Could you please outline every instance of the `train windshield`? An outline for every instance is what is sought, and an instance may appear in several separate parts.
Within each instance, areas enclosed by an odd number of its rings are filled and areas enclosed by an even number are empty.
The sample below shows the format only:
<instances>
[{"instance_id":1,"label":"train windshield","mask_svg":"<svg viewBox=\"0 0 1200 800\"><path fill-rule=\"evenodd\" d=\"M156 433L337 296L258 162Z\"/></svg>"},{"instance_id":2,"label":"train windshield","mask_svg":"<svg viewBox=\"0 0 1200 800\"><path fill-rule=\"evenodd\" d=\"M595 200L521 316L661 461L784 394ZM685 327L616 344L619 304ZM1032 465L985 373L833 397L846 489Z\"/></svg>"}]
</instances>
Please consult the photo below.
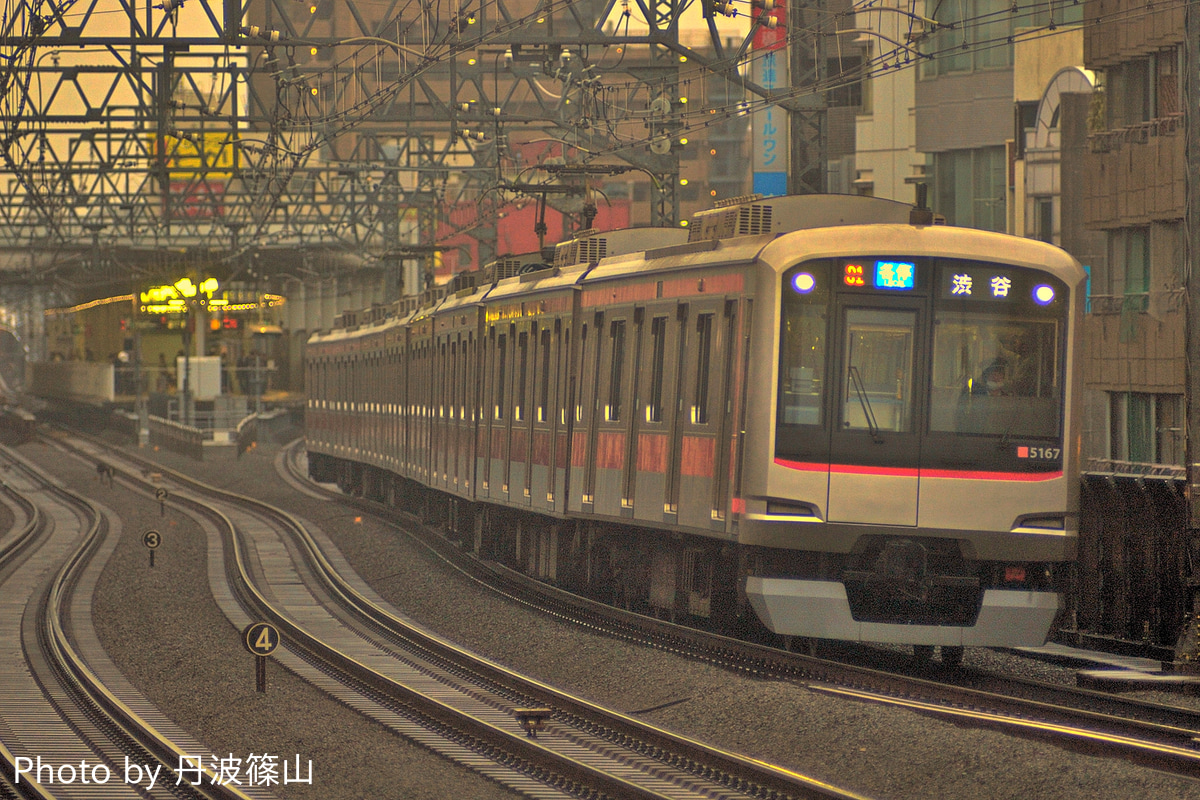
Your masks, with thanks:
<instances>
[{"instance_id":1,"label":"train windshield","mask_svg":"<svg viewBox=\"0 0 1200 800\"><path fill-rule=\"evenodd\" d=\"M922 460L956 457L954 447L972 447L964 437L1050 440L1061 436L1068 289L1062 282L1042 272L990 262L883 256L806 262L783 274L776 449L780 456L821 459L829 447L856 446L857 436L870 435L869 456L877 460L894 448L896 463L911 461L913 448L920 449Z\"/></svg>"},{"instance_id":2,"label":"train windshield","mask_svg":"<svg viewBox=\"0 0 1200 800\"><path fill-rule=\"evenodd\" d=\"M1059 383L1058 355L1060 338L1057 321L996 317L975 313L941 311L935 315L933 346L930 427L932 431L971 434L993 434L1022 437L1057 437L1062 393Z\"/></svg>"}]
</instances>

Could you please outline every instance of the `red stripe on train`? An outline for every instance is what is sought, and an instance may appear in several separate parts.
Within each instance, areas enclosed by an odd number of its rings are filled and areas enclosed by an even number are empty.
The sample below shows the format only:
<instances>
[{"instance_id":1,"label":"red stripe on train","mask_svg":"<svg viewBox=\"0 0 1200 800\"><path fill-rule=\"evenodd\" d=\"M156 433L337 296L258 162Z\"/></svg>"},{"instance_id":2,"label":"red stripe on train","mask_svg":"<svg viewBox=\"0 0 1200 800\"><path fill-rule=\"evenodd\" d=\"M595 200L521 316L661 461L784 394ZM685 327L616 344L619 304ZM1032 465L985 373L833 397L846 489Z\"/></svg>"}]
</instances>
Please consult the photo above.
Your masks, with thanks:
<instances>
[{"instance_id":1,"label":"red stripe on train","mask_svg":"<svg viewBox=\"0 0 1200 800\"><path fill-rule=\"evenodd\" d=\"M969 480L1000 480L1034 482L1040 482L1057 479L1063 476L1062 471L1027 473L973 470L957 470L901 468L797 462L776 458L775 463L780 466L798 471L831 472L842 474L869 474L895 476Z\"/></svg>"}]
</instances>

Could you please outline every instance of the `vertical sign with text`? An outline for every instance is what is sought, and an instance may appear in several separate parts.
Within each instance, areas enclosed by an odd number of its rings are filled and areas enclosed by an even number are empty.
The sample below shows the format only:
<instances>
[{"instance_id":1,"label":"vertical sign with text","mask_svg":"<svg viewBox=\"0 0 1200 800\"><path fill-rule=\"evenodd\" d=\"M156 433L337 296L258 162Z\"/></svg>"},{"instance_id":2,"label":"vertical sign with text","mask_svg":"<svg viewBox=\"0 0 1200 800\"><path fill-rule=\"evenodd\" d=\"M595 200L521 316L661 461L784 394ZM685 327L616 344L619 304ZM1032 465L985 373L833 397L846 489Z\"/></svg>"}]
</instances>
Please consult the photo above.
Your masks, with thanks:
<instances>
[{"instance_id":1,"label":"vertical sign with text","mask_svg":"<svg viewBox=\"0 0 1200 800\"><path fill-rule=\"evenodd\" d=\"M788 119L786 111L772 104L753 114L753 192L767 196L779 196L787 193L788 162ZM752 80L769 90L786 88L789 84L787 49L787 26L785 0L779 0L771 14L778 19L778 25L774 30L758 25L753 41Z\"/></svg>"}]
</instances>

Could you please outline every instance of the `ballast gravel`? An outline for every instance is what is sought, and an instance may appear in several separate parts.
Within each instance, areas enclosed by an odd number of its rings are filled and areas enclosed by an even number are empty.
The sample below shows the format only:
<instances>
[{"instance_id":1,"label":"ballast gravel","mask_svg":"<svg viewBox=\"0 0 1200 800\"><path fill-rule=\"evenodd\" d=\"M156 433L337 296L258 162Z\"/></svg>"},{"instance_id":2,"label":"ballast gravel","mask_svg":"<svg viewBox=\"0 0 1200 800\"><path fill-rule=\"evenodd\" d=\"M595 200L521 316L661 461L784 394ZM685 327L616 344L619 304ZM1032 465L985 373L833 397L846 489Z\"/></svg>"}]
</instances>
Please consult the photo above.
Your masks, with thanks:
<instances>
[{"instance_id":1,"label":"ballast gravel","mask_svg":"<svg viewBox=\"0 0 1200 800\"><path fill-rule=\"evenodd\" d=\"M343 800L381 798L511 800L519 795L405 740L350 709L274 663L268 662L268 692L256 692L254 658L243 649L239 633L211 597L207 576L205 534L190 519L168 507L164 515L155 499L127 490L119 482L112 488L100 484L93 469L40 445L24 445L20 452L74 488L121 515L120 539L97 584L93 602L93 620L102 645L131 682L165 714L211 749L211 755L241 760L237 780L248 781L249 756L277 756L279 784L287 777L312 781L266 787L278 798L310 800ZM141 535L152 528L163 535L152 569ZM273 474L249 471L242 476L244 490ZM195 775L186 772L169 778L190 781ZM289 776L283 775L283 761L289 762Z\"/></svg>"},{"instance_id":2,"label":"ballast gravel","mask_svg":"<svg viewBox=\"0 0 1200 800\"><path fill-rule=\"evenodd\" d=\"M548 619L475 585L394 528L336 503L310 498L288 487L274 472L275 444L266 441L240 459L201 463L166 452L137 451L171 468L285 508L328 535L362 577L402 613L464 647L575 694L716 746L777 764L873 798L944 798L956 800L1093 800L1098 797L1156 800L1200 800L1200 782L1085 754L1066 745L958 724L907 710L826 696L794 683L749 678L646 647L626 643ZM313 759L313 785L279 787L279 797L368 798L484 798L509 796L503 789L396 738L276 667L268 695L253 692L252 667L233 630L208 593L202 533L175 511L165 523L155 502L118 488L112 506L122 510L125 533L97 588L94 613L102 642L130 679L171 717L219 753L273 752ZM86 468L27 444L22 450L85 490L102 491ZM140 530L164 525L167 538L154 571L148 570ZM1012 657L969 649L966 661Z\"/></svg>"}]
</instances>

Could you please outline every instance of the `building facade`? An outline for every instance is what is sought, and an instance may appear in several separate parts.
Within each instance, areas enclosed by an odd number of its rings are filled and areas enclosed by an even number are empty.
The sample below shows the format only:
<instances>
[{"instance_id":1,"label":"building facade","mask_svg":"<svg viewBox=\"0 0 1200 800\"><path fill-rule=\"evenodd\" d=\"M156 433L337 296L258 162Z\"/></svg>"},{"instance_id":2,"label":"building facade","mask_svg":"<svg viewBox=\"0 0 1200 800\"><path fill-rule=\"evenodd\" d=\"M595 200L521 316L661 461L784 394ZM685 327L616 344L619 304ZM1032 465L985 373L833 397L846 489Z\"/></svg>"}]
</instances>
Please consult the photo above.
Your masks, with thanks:
<instances>
[{"instance_id":1,"label":"building facade","mask_svg":"<svg viewBox=\"0 0 1200 800\"><path fill-rule=\"evenodd\" d=\"M856 193L904 202L913 201L913 183L924 180L925 155L917 153L915 127L916 64L920 56L915 43L906 43L913 31L921 26L907 13L909 5L898 0L883 0L880 4L856 14L854 27L859 33L856 43L862 47L865 77L862 82L861 102L856 119L856 174L852 184Z\"/></svg>"},{"instance_id":2,"label":"building facade","mask_svg":"<svg viewBox=\"0 0 1200 800\"><path fill-rule=\"evenodd\" d=\"M1085 324L1085 381L1089 394L1089 441L1085 446L1095 468L1118 472L1184 472L1185 309L1184 231L1186 166L1182 89L1184 7L1150 8L1124 0L1088 0L1083 64L1098 75L1098 102L1091 104L1084 168L1083 222L1087 228L1103 233L1107 257L1092 268L1090 309Z\"/></svg>"}]
</instances>

